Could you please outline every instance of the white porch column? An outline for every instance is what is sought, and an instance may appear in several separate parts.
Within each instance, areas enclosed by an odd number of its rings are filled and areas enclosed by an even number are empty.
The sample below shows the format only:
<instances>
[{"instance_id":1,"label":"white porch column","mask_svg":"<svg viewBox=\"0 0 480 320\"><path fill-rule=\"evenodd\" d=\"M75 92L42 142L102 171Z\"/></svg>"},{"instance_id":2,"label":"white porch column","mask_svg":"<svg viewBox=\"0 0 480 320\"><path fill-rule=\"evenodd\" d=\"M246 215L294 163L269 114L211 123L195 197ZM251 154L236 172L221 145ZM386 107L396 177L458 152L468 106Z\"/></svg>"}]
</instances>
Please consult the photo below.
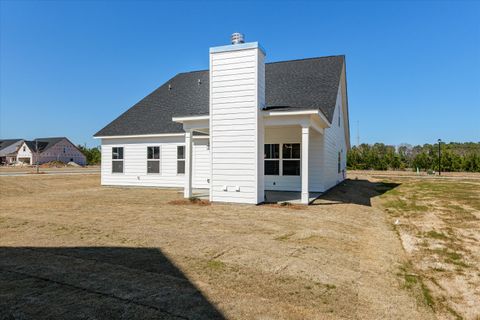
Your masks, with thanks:
<instances>
[{"instance_id":1,"label":"white porch column","mask_svg":"<svg viewBox=\"0 0 480 320\"><path fill-rule=\"evenodd\" d=\"M191 198L192 196L192 151L193 137L192 130L186 130L185 133L185 181L184 194L184 198Z\"/></svg>"},{"instance_id":2,"label":"white porch column","mask_svg":"<svg viewBox=\"0 0 480 320\"><path fill-rule=\"evenodd\" d=\"M309 126L302 126L301 157L301 204L309 204Z\"/></svg>"}]
</instances>

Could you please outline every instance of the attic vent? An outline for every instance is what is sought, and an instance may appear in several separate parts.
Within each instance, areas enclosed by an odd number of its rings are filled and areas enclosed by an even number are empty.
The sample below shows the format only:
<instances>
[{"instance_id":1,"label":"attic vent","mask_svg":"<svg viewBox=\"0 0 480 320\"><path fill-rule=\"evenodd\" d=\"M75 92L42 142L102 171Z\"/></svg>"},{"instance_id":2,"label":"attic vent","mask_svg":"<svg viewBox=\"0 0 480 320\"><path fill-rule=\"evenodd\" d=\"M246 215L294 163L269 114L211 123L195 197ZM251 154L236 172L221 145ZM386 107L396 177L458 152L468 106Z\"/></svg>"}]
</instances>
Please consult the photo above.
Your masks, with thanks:
<instances>
[{"instance_id":1,"label":"attic vent","mask_svg":"<svg viewBox=\"0 0 480 320\"><path fill-rule=\"evenodd\" d=\"M245 36L241 33L236 32L231 35L231 42L233 45L238 44L244 43L245 42L244 37Z\"/></svg>"}]
</instances>

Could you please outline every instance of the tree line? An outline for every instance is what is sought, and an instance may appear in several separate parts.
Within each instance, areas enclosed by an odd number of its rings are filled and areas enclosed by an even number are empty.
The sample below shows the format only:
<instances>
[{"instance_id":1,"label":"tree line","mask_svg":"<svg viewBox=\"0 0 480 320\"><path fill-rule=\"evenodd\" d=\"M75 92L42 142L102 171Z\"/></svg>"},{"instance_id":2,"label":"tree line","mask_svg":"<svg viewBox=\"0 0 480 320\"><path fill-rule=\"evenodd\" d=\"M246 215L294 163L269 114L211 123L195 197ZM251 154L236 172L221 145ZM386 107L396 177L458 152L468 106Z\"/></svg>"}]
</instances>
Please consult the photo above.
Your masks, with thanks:
<instances>
[{"instance_id":1,"label":"tree line","mask_svg":"<svg viewBox=\"0 0 480 320\"><path fill-rule=\"evenodd\" d=\"M347 167L350 169L369 170L367 169L380 170L385 170L389 169L396 170L417 169L427 171L439 171L439 148L438 144L427 144L414 146L407 144L403 144L398 147L381 143L374 144L362 144L358 146L353 146L347 155ZM480 172L480 143L469 142L463 143L450 142L450 143L440 143L441 159L440 167L442 171L457 171Z\"/></svg>"},{"instance_id":2,"label":"tree line","mask_svg":"<svg viewBox=\"0 0 480 320\"><path fill-rule=\"evenodd\" d=\"M373 144L362 144L358 146L353 146L347 155L347 169L370 170L405 170L409 169L414 170L418 169L425 171L438 171L439 167L438 154L438 144L428 144L412 146L408 144L403 144L398 147L381 143ZM480 142L476 143L472 142L462 143L450 142L449 144L441 143L441 171L457 171L480 172ZM101 152L99 147L87 148L89 147L79 145L78 147L87 158L87 164L92 165L100 164L101 158Z\"/></svg>"},{"instance_id":3,"label":"tree line","mask_svg":"<svg viewBox=\"0 0 480 320\"><path fill-rule=\"evenodd\" d=\"M95 165L100 164L101 160L101 152L99 147L95 147L89 148L86 146L78 145L79 150L86 156L87 165Z\"/></svg>"}]
</instances>

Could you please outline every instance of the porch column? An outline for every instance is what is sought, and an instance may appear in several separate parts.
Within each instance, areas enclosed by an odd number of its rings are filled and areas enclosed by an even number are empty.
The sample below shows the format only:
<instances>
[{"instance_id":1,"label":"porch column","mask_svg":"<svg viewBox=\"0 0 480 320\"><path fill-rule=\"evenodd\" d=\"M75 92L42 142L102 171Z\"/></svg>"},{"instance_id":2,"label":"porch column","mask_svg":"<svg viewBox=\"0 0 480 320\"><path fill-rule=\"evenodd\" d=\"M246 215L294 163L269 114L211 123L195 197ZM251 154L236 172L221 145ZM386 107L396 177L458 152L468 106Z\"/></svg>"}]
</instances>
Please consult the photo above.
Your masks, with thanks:
<instances>
[{"instance_id":1,"label":"porch column","mask_svg":"<svg viewBox=\"0 0 480 320\"><path fill-rule=\"evenodd\" d=\"M185 133L185 179L184 194L184 198L191 198L192 196L192 154L193 134L192 130L186 130Z\"/></svg>"},{"instance_id":2,"label":"porch column","mask_svg":"<svg viewBox=\"0 0 480 320\"><path fill-rule=\"evenodd\" d=\"M309 201L309 126L302 126L301 157L301 203L308 205Z\"/></svg>"}]
</instances>

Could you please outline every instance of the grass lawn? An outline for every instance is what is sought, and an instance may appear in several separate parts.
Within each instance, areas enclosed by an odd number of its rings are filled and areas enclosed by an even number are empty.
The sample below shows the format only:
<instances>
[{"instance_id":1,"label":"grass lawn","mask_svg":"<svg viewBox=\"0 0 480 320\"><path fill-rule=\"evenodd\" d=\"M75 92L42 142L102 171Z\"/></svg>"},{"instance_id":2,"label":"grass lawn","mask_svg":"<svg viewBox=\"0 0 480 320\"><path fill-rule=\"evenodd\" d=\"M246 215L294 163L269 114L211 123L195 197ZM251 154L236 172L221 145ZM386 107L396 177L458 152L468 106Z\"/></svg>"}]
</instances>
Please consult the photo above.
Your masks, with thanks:
<instances>
[{"instance_id":1,"label":"grass lawn","mask_svg":"<svg viewBox=\"0 0 480 320\"><path fill-rule=\"evenodd\" d=\"M426 181L407 177L378 178L363 176L353 177L308 207L264 205L260 206L192 203L182 201L178 190L100 187L98 175L42 176L0 177L0 318L75 318L125 319L140 318L178 319L433 319L440 314L470 318L476 308L459 299L478 299L478 291L472 296L468 285L440 291L433 286L444 284L423 258L440 260L439 268L449 277L464 276L463 280L478 286L478 252L478 208L474 193L471 197L458 192L456 201L449 201L450 188L430 190ZM444 225L427 227L425 213L436 215L437 206L457 213L452 217L442 210ZM445 202L431 201L423 197L436 197L444 193ZM441 182L456 185L450 189L460 189L461 181ZM415 236L420 242L410 241Z\"/></svg>"}]
</instances>

